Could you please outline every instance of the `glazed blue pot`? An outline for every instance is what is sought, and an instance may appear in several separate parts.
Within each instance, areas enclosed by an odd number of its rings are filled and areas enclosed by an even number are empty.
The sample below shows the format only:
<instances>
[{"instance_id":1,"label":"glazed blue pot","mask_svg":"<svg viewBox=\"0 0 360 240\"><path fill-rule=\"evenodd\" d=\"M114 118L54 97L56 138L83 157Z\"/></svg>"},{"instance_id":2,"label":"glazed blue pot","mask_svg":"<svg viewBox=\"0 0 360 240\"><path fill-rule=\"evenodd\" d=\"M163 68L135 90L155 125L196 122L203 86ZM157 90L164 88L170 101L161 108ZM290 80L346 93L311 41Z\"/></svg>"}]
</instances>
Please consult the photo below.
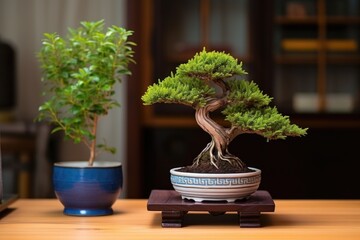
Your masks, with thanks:
<instances>
[{"instance_id":1,"label":"glazed blue pot","mask_svg":"<svg viewBox=\"0 0 360 240\"><path fill-rule=\"evenodd\" d=\"M95 162L93 167L87 166L87 162L60 162L53 165L53 185L56 196L63 205L64 207L64 214L76 216L94 216L109 215L113 214L112 206L121 193L123 181L122 165L118 162Z\"/></svg>"}]
</instances>

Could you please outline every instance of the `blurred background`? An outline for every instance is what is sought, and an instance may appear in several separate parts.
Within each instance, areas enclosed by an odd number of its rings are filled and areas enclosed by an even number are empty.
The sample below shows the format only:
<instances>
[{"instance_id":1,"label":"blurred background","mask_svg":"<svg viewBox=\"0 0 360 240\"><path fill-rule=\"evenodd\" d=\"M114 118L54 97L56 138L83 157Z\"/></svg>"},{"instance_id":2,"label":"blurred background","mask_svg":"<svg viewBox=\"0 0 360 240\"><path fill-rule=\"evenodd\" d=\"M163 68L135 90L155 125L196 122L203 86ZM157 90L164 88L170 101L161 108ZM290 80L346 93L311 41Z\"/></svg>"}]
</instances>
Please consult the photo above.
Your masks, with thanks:
<instances>
[{"instance_id":1,"label":"blurred background","mask_svg":"<svg viewBox=\"0 0 360 240\"><path fill-rule=\"evenodd\" d=\"M182 106L163 104L143 107L140 99L148 85L167 76L181 63L185 62L204 47L208 50L226 51L242 61L248 74L245 78L256 81L263 91L274 98L273 103L297 125L310 128L306 137L267 142L259 136L243 135L231 143L230 152L238 156L250 166L262 169L262 182L260 188L267 190L275 198L359 198L357 174L359 169L360 99L360 1L356 0L161 0L26 0L0 0L0 127L5 181L7 191L18 192L23 197L52 197L51 180L51 163L60 160L78 160L87 157L83 147L62 140L61 136L49 136L48 127L33 122L38 106L41 102L41 73L35 54L39 49L43 32L57 32L62 35L66 33L68 27L77 27L80 21L105 19L107 25L115 24L135 31L132 40L137 43L135 50L136 65L132 66L132 75L119 86L119 97L122 107L103 120L100 134L109 139L110 144L118 147L118 154L110 157L123 163L125 167L125 189L123 197L132 198L147 198L152 189L171 189L169 178L169 168L190 164L211 138L196 125L193 110Z\"/></svg>"}]
</instances>

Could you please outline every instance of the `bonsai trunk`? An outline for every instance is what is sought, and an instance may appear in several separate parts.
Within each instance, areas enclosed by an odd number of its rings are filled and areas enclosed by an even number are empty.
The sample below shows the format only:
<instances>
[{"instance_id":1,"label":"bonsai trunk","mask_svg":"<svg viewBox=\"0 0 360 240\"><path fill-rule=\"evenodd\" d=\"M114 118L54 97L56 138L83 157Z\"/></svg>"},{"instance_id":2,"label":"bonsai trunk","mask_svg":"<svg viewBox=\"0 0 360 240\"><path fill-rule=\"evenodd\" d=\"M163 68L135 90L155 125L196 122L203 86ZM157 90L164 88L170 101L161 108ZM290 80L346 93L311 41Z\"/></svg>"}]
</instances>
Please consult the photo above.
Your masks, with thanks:
<instances>
[{"instance_id":1,"label":"bonsai trunk","mask_svg":"<svg viewBox=\"0 0 360 240\"><path fill-rule=\"evenodd\" d=\"M91 142L90 149L90 156L88 162L88 166L93 166L93 164L95 160L95 155L96 145L96 141L95 139Z\"/></svg>"},{"instance_id":2,"label":"bonsai trunk","mask_svg":"<svg viewBox=\"0 0 360 240\"><path fill-rule=\"evenodd\" d=\"M230 143L234 138L233 134L235 134L235 131L230 131L217 123L210 118L209 114L214 111L220 108L226 104L226 97L220 99L216 99L209 101L207 105L196 110L195 117L198 124L203 130L210 134L212 140L199 155L195 158L193 163L192 168L207 168L203 171L226 172L244 172L248 170L245 164L237 157L228 152L228 147Z\"/></svg>"},{"instance_id":3,"label":"bonsai trunk","mask_svg":"<svg viewBox=\"0 0 360 240\"><path fill-rule=\"evenodd\" d=\"M90 155L88 162L88 165L92 167L95 160L96 154L96 136L98 120L98 116L95 115L94 117L93 124L93 128L91 132L93 136L93 138L90 143L89 145Z\"/></svg>"}]
</instances>

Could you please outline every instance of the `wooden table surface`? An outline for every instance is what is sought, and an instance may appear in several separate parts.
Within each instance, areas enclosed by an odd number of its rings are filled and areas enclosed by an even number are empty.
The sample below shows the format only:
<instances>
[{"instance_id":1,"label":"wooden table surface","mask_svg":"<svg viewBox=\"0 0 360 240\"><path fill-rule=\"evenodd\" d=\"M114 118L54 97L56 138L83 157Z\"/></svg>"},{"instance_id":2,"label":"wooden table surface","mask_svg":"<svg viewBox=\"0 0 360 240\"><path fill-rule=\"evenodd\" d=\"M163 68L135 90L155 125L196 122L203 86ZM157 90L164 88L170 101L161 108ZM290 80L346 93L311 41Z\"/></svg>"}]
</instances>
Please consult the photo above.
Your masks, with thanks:
<instances>
[{"instance_id":1,"label":"wooden table surface","mask_svg":"<svg viewBox=\"0 0 360 240\"><path fill-rule=\"evenodd\" d=\"M235 239L296 239L309 240L314 239L318 240L322 239L331 240L360 239L360 200L275 200L276 207L275 212L261 214L262 228L239 228L237 216L234 212L219 216L213 216L204 212L190 212L185 216L183 228L161 228L161 212L153 211L147 211L147 200L119 199L114 206L114 215L98 217L75 217L62 215L62 205L55 199L19 199L8 208L0 214L0 240L22 239L20 240L32 239L40 240L59 239L63 240L74 239L127 239L147 239L168 240L183 239L181 240L204 239L228 240Z\"/></svg>"}]
</instances>

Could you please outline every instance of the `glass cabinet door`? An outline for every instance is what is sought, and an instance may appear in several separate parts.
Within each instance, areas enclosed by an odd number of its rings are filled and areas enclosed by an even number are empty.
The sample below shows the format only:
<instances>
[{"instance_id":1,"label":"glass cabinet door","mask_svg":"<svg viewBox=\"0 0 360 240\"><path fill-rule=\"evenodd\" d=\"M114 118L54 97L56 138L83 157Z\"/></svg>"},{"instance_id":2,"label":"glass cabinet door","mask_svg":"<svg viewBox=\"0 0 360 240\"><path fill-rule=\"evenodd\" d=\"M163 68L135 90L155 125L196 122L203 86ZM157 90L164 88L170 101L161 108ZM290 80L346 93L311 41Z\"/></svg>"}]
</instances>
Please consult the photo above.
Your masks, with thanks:
<instances>
[{"instance_id":1,"label":"glass cabinet door","mask_svg":"<svg viewBox=\"0 0 360 240\"><path fill-rule=\"evenodd\" d=\"M174 71L179 64L186 62L205 47L208 51L212 50L223 51L227 52L242 61L246 70L250 73L247 77L251 78L251 71L248 70L251 66L252 54L250 44L251 40L250 31L250 15L249 6L251 1L247 0L174 0L170 1L166 0L154 0L154 11L153 36L153 71L152 82L162 79ZM167 116L193 113L187 107L162 104L152 106L155 116Z\"/></svg>"},{"instance_id":2,"label":"glass cabinet door","mask_svg":"<svg viewBox=\"0 0 360 240\"><path fill-rule=\"evenodd\" d=\"M327 40L326 59L327 63L326 70L326 104L325 109L327 112L352 113L360 112L360 52L360 1L356 0L326 0L326 14L327 12L326 25Z\"/></svg>"},{"instance_id":3,"label":"glass cabinet door","mask_svg":"<svg viewBox=\"0 0 360 240\"><path fill-rule=\"evenodd\" d=\"M275 101L281 108L290 112L301 113L350 113L359 112L359 101L360 81L359 70L360 64L359 45L360 13L359 9L360 1L352 0L276 0L275 4L274 33L274 56L275 68L274 93Z\"/></svg>"}]
</instances>

